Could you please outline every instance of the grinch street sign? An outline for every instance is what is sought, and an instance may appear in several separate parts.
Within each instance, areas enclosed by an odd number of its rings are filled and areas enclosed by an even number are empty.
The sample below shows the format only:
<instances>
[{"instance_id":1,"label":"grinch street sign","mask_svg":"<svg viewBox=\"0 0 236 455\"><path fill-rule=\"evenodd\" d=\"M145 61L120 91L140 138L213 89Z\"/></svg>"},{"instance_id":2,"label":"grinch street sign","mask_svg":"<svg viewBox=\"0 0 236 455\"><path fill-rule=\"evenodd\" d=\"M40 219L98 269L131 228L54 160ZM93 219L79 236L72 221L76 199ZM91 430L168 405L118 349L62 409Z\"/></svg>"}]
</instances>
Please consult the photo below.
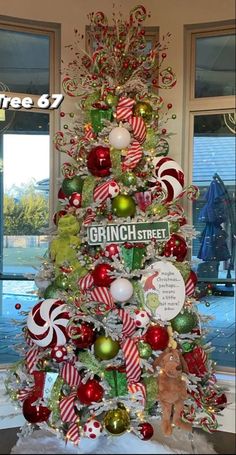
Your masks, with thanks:
<instances>
[{"instance_id":1,"label":"grinch street sign","mask_svg":"<svg viewBox=\"0 0 236 455\"><path fill-rule=\"evenodd\" d=\"M170 236L169 227L169 222L145 222L135 223L117 224L97 225L92 225L88 227L88 243L91 245L97 245L105 243L122 243L126 242L135 243L148 243L151 239L155 239L158 241L164 241L168 240Z\"/></svg>"}]
</instances>

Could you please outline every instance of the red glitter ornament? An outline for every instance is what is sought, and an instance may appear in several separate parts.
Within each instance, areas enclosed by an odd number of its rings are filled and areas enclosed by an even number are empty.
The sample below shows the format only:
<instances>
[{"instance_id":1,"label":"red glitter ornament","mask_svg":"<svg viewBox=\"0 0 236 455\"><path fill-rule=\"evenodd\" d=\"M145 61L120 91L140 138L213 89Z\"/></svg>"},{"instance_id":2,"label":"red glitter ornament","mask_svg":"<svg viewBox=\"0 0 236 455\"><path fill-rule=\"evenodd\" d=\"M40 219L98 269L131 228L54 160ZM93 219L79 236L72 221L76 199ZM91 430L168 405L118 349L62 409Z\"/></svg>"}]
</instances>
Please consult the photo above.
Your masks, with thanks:
<instances>
[{"instance_id":1,"label":"red glitter ornament","mask_svg":"<svg viewBox=\"0 0 236 455\"><path fill-rule=\"evenodd\" d=\"M104 390L100 384L96 379L90 379L92 380L88 380L85 384L81 382L81 383L78 388L77 392L77 396L82 404L89 405L93 402L98 402L102 400L104 392Z\"/></svg>"},{"instance_id":2,"label":"red glitter ornament","mask_svg":"<svg viewBox=\"0 0 236 455\"><path fill-rule=\"evenodd\" d=\"M172 234L170 238L165 245L163 255L167 257L171 256L171 255L175 256L177 261L182 262L185 258L187 254L187 245L184 239L180 236L176 234Z\"/></svg>"},{"instance_id":3,"label":"red glitter ornament","mask_svg":"<svg viewBox=\"0 0 236 455\"><path fill-rule=\"evenodd\" d=\"M148 440L152 438L154 431L153 426L148 422L144 422L140 424L138 428L139 431L142 436L142 440Z\"/></svg>"},{"instance_id":4,"label":"red glitter ornament","mask_svg":"<svg viewBox=\"0 0 236 455\"><path fill-rule=\"evenodd\" d=\"M68 330L68 334L72 340L73 344L75 344L77 348L84 349L89 347L94 343L95 339L95 332L90 324L83 322L79 325L74 326L70 326Z\"/></svg>"},{"instance_id":5,"label":"red glitter ornament","mask_svg":"<svg viewBox=\"0 0 236 455\"><path fill-rule=\"evenodd\" d=\"M109 275L109 272L111 272L114 270L112 266L106 263L100 263L102 264L98 264L93 271L92 274L94 281L94 285L97 286L102 286L106 287L110 286L110 285L115 278L114 276Z\"/></svg>"},{"instance_id":6,"label":"red glitter ornament","mask_svg":"<svg viewBox=\"0 0 236 455\"><path fill-rule=\"evenodd\" d=\"M92 175L100 177L104 177L110 175L111 162L110 155L110 150L108 147L98 146L96 147L95 147L89 152L87 162L87 166Z\"/></svg>"},{"instance_id":7,"label":"red glitter ornament","mask_svg":"<svg viewBox=\"0 0 236 455\"><path fill-rule=\"evenodd\" d=\"M167 332L166 328L158 325L150 325L145 335L145 341L150 344L151 348L154 350L163 350L167 347L169 340L168 332Z\"/></svg>"}]
</instances>

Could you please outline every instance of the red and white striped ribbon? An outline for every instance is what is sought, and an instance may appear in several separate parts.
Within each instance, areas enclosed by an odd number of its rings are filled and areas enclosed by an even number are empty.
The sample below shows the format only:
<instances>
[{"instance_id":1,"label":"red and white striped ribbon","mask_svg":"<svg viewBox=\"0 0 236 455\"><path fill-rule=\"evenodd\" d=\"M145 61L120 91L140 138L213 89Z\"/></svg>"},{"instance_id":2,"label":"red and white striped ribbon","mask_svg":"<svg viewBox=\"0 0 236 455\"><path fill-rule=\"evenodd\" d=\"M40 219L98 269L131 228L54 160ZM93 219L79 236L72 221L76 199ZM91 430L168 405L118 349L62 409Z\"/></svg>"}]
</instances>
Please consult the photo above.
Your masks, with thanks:
<instances>
[{"instance_id":1,"label":"red and white striped ribbon","mask_svg":"<svg viewBox=\"0 0 236 455\"><path fill-rule=\"evenodd\" d=\"M199 196L199 189L197 186L193 185L189 185L188 187L184 188L182 192L175 198L175 202L182 198L182 197L186 195L188 199L192 200L196 200ZM172 203L174 202L172 201L171 201Z\"/></svg>"},{"instance_id":2,"label":"red and white striped ribbon","mask_svg":"<svg viewBox=\"0 0 236 455\"><path fill-rule=\"evenodd\" d=\"M126 339L122 344L122 348L124 355L126 367L126 371L128 382L129 383L135 383L139 381L141 374L141 370L139 352L136 344L134 340L130 339Z\"/></svg>"},{"instance_id":3,"label":"red and white striped ribbon","mask_svg":"<svg viewBox=\"0 0 236 455\"><path fill-rule=\"evenodd\" d=\"M66 362L63 366L60 374L61 378L71 386L71 387L79 385L81 381L81 377L78 371L75 366L71 363L70 362Z\"/></svg>"},{"instance_id":4,"label":"red and white striped ribbon","mask_svg":"<svg viewBox=\"0 0 236 455\"><path fill-rule=\"evenodd\" d=\"M190 296L194 293L195 287L195 286L191 278L189 278L185 284L185 292L186 296Z\"/></svg>"},{"instance_id":5,"label":"red and white striped ribbon","mask_svg":"<svg viewBox=\"0 0 236 455\"><path fill-rule=\"evenodd\" d=\"M141 159L143 155L143 151L140 142L136 140L134 140L131 145L128 149L128 152L122 164L123 169L124 171L127 170L134 169L137 165Z\"/></svg>"},{"instance_id":6,"label":"red and white striped ribbon","mask_svg":"<svg viewBox=\"0 0 236 455\"><path fill-rule=\"evenodd\" d=\"M76 422L76 421L78 418L77 414L75 412L74 406L74 402L77 396L77 392L74 392L69 395L69 396L62 398L59 405L60 408L61 418L63 422Z\"/></svg>"},{"instance_id":7,"label":"red and white striped ribbon","mask_svg":"<svg viewBox=\"0 0 236 455\"><path fill-rule=\"evenodd\" d=\"M146 126L144 121L142 117L137 117L133 116L129 121L129 122L131 125L133 130L133 134L136 140L140 142L141 144L145 141L146 135Z\"/></svg>"},{"instance_id":8,"label":"red and white striped ribbon","mask_svg":"<svg viewBox=\"0 0 236 455\"><path fill-rule=\"evenodd\" d=\"M94 279L91 273L87 273L85 276L79 279L78 284L80 288L81 291L85 291L91 288L94 282Z\"/></svg>"},{"instance_id":9,"label":"red and white striped ribbon","mask_svg":"<svg viewBox=\"0 0 236 455\"><path fill-rule=\"evenodd\" d=\"M128 337L132 336L136 329L136 325L134 320L132 319L130 315L126 310L122 309L118 309L118 314L121 318L123 323L122 334L124 337Z\"/></svg>"},{"instance_id":10,"label":"red and white striped ribbon","mask_svg":"<svg viewBox=\"0 0 236 455\"><path fill-rule=\"evenodd\" d=\"M142 396L142 400L140 400L141 403L144 408L146 401L146 390L145 385L140 382L136 382L138 383L132 383L128 385L128 389L130 393L132 393L141 392Z\"/></svg>"},{"instance_id":11,"label":"red and white striped ribbon","mask_svg":"<svg viewBox=\"0 0 236 455\"><path fill-rule=\"evenodd\" d=\"M29 334L28 330L26 330L25 333L25 340L28 345L28 346L32 347L35 346L35 345L30 335Z\"/></svg>"},{"instance_id":12,"label":"red and white striped ribbon","mask_svg":"<svg viewBox=\"0 0 236 455\"><path fill-rule=\"evenodd\" d=\"M66 435L66 439L72 442L76 445L78 445L80 440L79 436L79 432L78 425L76 423L72 423L70 426L68 431Z\"/></svg>"},{"instance_id":13,"label":"red and white striped ribbon","mask_svg":"<svg viewBox=\"0 0 236 455\"><path fill-rule=\"evenodd\" d=\"M111 179L101 184L96 187L93 194L94 200L96 202L101 203L105 201L110 197L111 198L112 198L118 195L120 190L119 186L115 180Z\"/></svg>"},{"instance_id":14,"label":"red and white striped ribbon","mask_svg":"<svg viewBox=\"0 0 236 455\"><path fill-rule=\"evenodd\" d=\"M85 217L83 221L83 225L87 226L91 224L95 219L96 217L96 212L91 209L90 209L86 212Z\"/></svg>"},{"instance_id":15,"label":"red and white striped ribbon","mask_svg":"<svg viewBox=\"0 0 236 455\"><path fill-rule=\"evenodd\" d=\"M21 401L26 401L24 400L28 398L28 397L32 395L34 389L32 388L27 388L20 390L18 393L18 399Z\"/></svg>"},{"instance_id":16,"label":"red and white striped ribbon","mask_svg":"<svg viewBox=\"0 0 236 455\"><path fill-rule=\"evenodd\" d=\"M39 350L39 348L38 347L34 345L26 354L26 362L29 374L32 374L35 369L35 368L37 361Z\"/></svg>"},{"instance_id":17,"label":"red and white striped ribbon","mask_svg":"<svg viewBox=\"0 0 236 455\"><path fill-rule=\"evenodd\" d=\"M126 97L121 97L119 100L116 111L116 117L117 121L125 120L129 120L132 116L132 114L133 106L135 102L133 99Z\"/></svg>"},{"instance_id":18,"label":"red and white striped ribbon","mask_svg":"<svg viewBox=\"0 0 236 455\"><path fill-rule=\"evenodd\" d=\"M109 290L105 287L98 287L96 288L90 292L90 300L101 303L102 304L106 306L102 309L101 307L101 315L102 313L102 312L107 311L111 309L116 308L111 294Z\"/></svg>"}]
</instances>

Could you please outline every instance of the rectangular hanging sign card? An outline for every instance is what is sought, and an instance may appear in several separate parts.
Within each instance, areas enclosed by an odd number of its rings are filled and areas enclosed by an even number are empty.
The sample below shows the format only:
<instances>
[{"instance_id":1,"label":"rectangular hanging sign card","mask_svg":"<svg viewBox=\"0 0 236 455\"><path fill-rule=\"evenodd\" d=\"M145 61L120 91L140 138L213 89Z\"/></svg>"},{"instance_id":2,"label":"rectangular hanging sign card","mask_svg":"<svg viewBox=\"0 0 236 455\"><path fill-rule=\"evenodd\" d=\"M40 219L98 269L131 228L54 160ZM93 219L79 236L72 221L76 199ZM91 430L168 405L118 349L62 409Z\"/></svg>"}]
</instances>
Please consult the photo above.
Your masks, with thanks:
<instances>
[{"instance_id":1,"label":"rectangular hanging sign card","mask_svg":"<svg viewBox=\"0 0 236 455\"><path fill-rule=\"evenodd\" d=\"M170 236L169 223L164 221L160 221L156 222L143 222L133 223L117 224L97 225L92 225L87 228L88 238L88 243L91 245L99 245L105 243L122 243L126 242L135 243L148 243L151 239L155 239L158 241L164 241L168 240Z\"/></svg>"}]
</instances>

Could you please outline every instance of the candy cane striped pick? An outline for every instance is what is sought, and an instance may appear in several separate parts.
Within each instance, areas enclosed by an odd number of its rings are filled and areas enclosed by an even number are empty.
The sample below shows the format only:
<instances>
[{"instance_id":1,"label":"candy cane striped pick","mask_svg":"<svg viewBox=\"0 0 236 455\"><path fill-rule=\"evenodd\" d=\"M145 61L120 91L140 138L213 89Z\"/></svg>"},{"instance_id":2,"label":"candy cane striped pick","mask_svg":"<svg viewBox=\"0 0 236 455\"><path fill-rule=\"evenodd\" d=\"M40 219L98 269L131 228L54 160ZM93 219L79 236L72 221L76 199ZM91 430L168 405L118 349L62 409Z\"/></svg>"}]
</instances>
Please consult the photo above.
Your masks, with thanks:
<instances>
[{"instance_id":1,"label":"candy cane striped pick","mask_svg":"<svg viewBox=\"0 0 236 455\"><path fill-rule=\"evenodd\" d=\"M85 276L79 279L78 284L80 288L81 291L85 291L91 288L94 282L94 281L93 277L91 273L87 273Z\"/></svg>"},{"instance_id":2,"label":"candy cane striped pick","mask_svg":"<svg viewBox=\"0 0 236 455\"><path fill-rule=\"evenodd\" d=\"M133 169L135 168L141 159L143 154L142 148L140 144L141 143L136 140L134 140L131 145L128 149L128 151L127 155L126 155L122 165L124 171L126 170Z\"/></svg>"},{"instance_id":3,"label":"candy cane striped pick","mask_svg":"<svg viewBox=\"0 0 236 455\"><path fill-rule=\"evenodd\" d=\"M146 126L144 121L142 117L137 117L133 116L129 121L129 122L131 125L133 130L133 134L136 140L140 142L141 144L145 141L146 135Z\"/></svg>"},{"instance_id":4,"label":"candy cane striped pick","mask_svg":"<svg viewBox=\"0 0 236 455\"><path fill-rule=\"evenodd\" d=\"M83 223L83 225L87 226L91 224L95 219L96 218L96 214L92 209L88 209L85 215L85 217Z\"/></svg>"},{"instance_id":5,"label":"candy cane striped pick","mask_svg":"<svg viewBox=\"0 0 236 455\"><path fill-rule=\"evenodd\" d=\"M40 349L36 346L33 346L26 354L26 362L29 374L32 374L35 369L37 361L39 350Z\"/></svg>"},{"instance_id":6,"label":"candy cane striped pick","mask_svg":"<svg viewBox=\"0 0 236 455\"><path fill-rule=\"evenodd\" d=\"M96 287L90 294L90 298L92 301L99 302L105 305L105 311L108 311L109 309L116 308L113 299L109 290L105 287Z\"/></svg>"},{"instance_id":7,"label":"candy cane striped pick","mask_svg":"<svg viewBox=\"0 0 236 455\"><path fill-rule=\"evenodd\" d=\"M125 337L129 337L132 336L136 329L135 321L134 321L126 310L122 309L118 309L118 315L121 317L123 325L122 331L122 335Z\"/></svg>"},{"instance_id":8,"label":"candy cane striped pick","mask_svg":"<svg viewBox=\"0 0 236 455\"><path fill-rule=\"evenodd\" d=\"M139 381L141 374L141 370L139 354L137 346L134 340L130 339L126 339L122 344L122 348L124 355L126 367L126 371L128 382L129 383L136 383Z\"/></svg>"},{"instance_id":9,"label":"candy cane striped pick","mask_svg":"<svg viewBox=\"0 0 236 455\"><path fill-rule=\"evenodd\" d=\"M95 138L95 133L94 135L93 129L91 124L89 124L85 126L85 131L84 138L86 141L90 141L90 140Z\"/></svg>"},{"instance_id":10,"label":"candy cane striped pick","mask_svg":"<svg viewBox=\"0 0 236 455\"><path fill-rule=\"evenodd\" d=\"M136 382L138 383L132 383L128 385L128 391L133 394L137 392L141 392L142 396L142 400L141 398L140 401L143 407L144 407L146 402L146 390L145 385L140 382Z\"/></svg>"},{"instance_id":11,"label":"candy cane striped pick","mask_svg":"<svg viewBox=\"0 0 236 455\"><path fill-rule=\"evenodd\" d=\"M66 362L63 366L63 367L60 374L63 380L68 383L71 387L79 385L81 381L81 377L75 366L68 362Z\"/></svg>"},{"instance_id":12,"label":"candy cane striped pick","mask_svg":"<svg viewBox=\"0 0 236 455\"><path fill-rule=\"evenodd\" d=\"M79 435L79 431L78 427L76 423L72 423L70 426L68 431L66 435L66 439L67 439L72 442L76 445L78 445L80 440Z\"/></svg>"},{"instance_id":13,"label":"candy cane striped pick","mask_svg":"<svg viewBox=\"0 0 236 455\"><path fill-rule=\"evenodd\" d=\"M132 116L132 114L133 106L135 102L133 99L126 97L121 97L118 103L116 113L116 117L117 121L125 120L129 120Z\"/></svg>"},{"instance_id":14,"label":"candy cane striped pick","mask_svg":"<svg viewBox=\"0 0 236 455\"><path fill-rule=\"evenodd\" d=\"M18 393L18 399L21 401L23 401L28 398L28 397L32 395L34 389L32 388L27 388L20 390Z\"/></svg>"},{"instance_id":15,"label":"candy cane striped pick","mask_svg":"<svg viewBox=\"0 0 236 455\"><path fill-rule=\"evenodd\" d=\"M75 391L68 396L64 397L60 402L59 406L60 408L61 418L63 422L76 422L76 421L78 417L76 413L75 412L74 406L74 402L76 398L77 394Z\"/></svg>"},{"instance_id":16,"label":"candy cane striped pick","mask_svg":"<svg viewBox=\"0 0 236 455\"><path fill-rule=\"evenodd\" d=\"M93 194L94 200L96 202L102 203L103 202L110 197L111 198L113 198L119 194L119 190L120 190L119 186L116 181L112 180L110 180L101 184L96 187Z\"/></svg>"}]
</instances>

